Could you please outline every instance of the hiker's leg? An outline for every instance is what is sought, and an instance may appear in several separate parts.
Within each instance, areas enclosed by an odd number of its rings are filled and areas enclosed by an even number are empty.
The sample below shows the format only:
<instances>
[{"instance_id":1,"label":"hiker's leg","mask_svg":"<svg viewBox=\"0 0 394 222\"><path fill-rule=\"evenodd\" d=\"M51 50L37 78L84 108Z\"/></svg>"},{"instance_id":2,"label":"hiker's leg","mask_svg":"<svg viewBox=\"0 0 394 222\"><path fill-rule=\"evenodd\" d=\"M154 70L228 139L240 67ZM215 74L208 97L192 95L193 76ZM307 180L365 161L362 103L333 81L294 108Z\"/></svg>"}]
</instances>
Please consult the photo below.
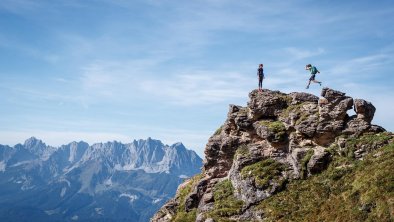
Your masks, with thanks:
<instances>
[{"instance_id":1,"label":"hiker's leg","mask_svg":"<svg viewBox=\"0 0 394 222\"><path fill-rule=\"evenodd\" d=\"M316 80L313 80L314 83L316 83L320 84L321 87L321 82Z\"/></svg>"},{"instance_id":2,"label":"hiker's leg","mask_svg":"<svg viewBox=\"0 0 394 222\"><path fill-rule=\"evenodd\" d=\"M307 90L309 88L311 81L312 80L309 80L307 85L306 88Z\"/></svg>"}]
</instances>

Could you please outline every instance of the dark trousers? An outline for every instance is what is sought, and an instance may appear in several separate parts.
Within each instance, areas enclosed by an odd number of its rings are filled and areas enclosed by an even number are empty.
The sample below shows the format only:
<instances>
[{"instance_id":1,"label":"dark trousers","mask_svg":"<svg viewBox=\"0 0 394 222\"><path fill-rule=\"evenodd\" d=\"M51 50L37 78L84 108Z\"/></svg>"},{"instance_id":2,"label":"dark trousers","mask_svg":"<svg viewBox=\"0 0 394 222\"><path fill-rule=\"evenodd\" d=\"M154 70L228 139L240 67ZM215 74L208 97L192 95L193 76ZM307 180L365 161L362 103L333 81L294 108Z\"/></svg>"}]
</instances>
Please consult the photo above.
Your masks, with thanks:
<instances>
[{"instance_id":1,"label":"dark trousers","mask_svg":"<svg viewBox=\"0 0 394 222\"><path fill-rule=\"evenodd\" d=\"M258 83L260 89L261 87L262 89L263 76L259 76L259 85Z\"/></svg>"}]
</instances>

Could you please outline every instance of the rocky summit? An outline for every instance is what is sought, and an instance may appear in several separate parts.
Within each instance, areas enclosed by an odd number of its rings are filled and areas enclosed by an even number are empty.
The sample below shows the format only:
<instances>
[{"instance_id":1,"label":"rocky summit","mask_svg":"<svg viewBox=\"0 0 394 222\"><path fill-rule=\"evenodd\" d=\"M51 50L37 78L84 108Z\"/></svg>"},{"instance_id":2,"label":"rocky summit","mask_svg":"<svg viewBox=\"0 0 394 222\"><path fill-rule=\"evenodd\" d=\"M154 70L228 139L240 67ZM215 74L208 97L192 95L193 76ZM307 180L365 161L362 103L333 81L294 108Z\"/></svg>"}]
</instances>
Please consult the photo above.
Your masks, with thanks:
<instances>
[{"instance_id":1,"label":"rocky summit","mask_svg":"<svg viewBox=\"0 0 394 222\"><path fill-rule=\"evenodd\" d=\"M230 104L226 122L209 138L205 151L204 165L200 174L185 181L179 186L175 197L166 203L150 221L196 221L200 222L225 221L392 221L394 217L394 176L392 170L394 162L394 135L383 128L371 123L376 109L371 103L362 99L355 99L342 92L323 87L320 98L311 94L298 92L287 94L266 89L262 91L253 90L249 95L250 100L245 107Z\"/></svg>"}]
</instances>

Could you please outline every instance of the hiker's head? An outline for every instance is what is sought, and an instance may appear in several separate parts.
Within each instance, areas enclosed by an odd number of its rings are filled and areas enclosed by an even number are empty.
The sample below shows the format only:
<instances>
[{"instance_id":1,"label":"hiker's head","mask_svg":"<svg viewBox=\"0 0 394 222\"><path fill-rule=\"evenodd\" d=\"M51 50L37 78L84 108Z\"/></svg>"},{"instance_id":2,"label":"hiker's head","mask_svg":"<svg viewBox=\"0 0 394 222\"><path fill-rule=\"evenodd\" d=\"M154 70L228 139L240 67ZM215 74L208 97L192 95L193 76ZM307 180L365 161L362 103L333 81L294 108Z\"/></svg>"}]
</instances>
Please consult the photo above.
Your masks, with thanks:
<instances>
[{"instance_id":1,"label":"hiker's head","mask_svg":"<svg viewBox=\"0 0 394 222\"><path fill-rule=\"evenodd\" d=\"M311 64L307 64L305 67L305 69L309 69L313 66Z\"/></svg>"},{"instance_id":2,"label":"hiker's head","mask_svg":"<svg viewBox=\"0 0 394 222\"><path fill-rule=\"evenodd\" d=\"M259 67L262 68L263 66L263 64L259 64Z\"/></svg>"}]
</instances>

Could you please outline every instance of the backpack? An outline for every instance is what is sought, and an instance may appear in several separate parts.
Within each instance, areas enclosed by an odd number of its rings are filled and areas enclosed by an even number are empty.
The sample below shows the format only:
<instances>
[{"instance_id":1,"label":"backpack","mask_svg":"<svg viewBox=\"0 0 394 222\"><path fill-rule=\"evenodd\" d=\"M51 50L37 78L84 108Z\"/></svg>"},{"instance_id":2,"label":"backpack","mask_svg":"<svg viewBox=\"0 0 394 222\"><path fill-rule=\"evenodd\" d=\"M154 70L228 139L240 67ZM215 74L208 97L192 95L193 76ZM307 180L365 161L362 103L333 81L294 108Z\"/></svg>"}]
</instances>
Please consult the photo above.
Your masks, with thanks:
<instances>
[{"instance_id":1,"label":"backpack","mask_svg":"<svg viewBox=\"0 0 394 222\"><path fill-rule=\"evenodd\" d=\"M316 67L312 66L311 70L311 74L316 74L318 71Z\"/></svg>"}]
</instances>

